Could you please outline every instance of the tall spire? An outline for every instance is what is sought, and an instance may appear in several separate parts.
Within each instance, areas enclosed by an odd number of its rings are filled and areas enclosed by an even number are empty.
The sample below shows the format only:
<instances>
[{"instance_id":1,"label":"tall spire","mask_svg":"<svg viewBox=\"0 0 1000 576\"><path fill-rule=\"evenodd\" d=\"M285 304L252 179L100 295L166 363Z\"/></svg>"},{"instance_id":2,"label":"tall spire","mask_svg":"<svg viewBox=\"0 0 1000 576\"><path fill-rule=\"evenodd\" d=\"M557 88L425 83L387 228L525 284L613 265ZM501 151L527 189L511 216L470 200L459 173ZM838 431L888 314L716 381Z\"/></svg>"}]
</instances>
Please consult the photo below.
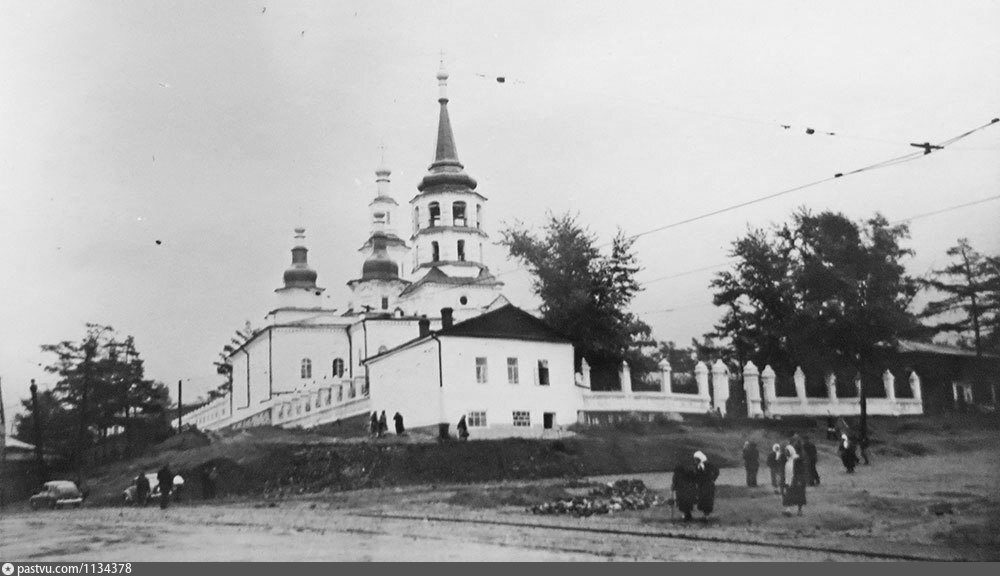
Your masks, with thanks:
<instances>
[{"instance_id":1,"label":"tall spire","mask_svg":"<svg viewBox=\"0 0 1000 576\"><path fill-rule=\"evenodd\" d=\"M439 122L434 161L429 167L429 172L422 180L417 189L421 191L428 187L440 184L451 184L474 189L477 185L476 181L465 173L463 164L459 161L453 132L447 106L449 99L447 95L447 83L449 75L444 65L442 56L441 67L437 74L440 93L438 100L440 105Z\"/></svg>"}]
</instances>

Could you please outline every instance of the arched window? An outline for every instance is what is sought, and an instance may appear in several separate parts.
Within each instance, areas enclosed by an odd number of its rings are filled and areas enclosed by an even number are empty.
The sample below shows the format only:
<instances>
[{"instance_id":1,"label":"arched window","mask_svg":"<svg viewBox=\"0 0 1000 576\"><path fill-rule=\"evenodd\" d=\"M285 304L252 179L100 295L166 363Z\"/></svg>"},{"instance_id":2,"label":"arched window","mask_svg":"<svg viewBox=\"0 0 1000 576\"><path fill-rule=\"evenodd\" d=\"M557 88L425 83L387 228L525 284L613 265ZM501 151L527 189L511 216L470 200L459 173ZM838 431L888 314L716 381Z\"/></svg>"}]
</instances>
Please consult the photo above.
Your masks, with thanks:
<instances>
[{"instance_id":1,"label":"arched window","mask_svg":"<svg viewBox=\"0 0 1000 576\"><path fill-rule=\"evenodd\" d=\"M432 262L436 262L440 260L440 254L439 245L437 241L432 241L431 245L432 249Z\"/></svg>"},{"instance_id":2,"label":"arched window","mask_svg":"<svg viewBox=\"0 0 1000 576\"><path fill-rule=\"evenodd\" d=\"M477 204L476 209L476 227L477 229L481 228L482 220L482 205Z\"/></svg>"},{"instance_id":3,"label":"arched window","mask_svg":"<svg viewBox=\"0 0 1000 576\"><path fill-rule=\"evenodd\" d=\"M429 213L430 223L429 226L434 227L440 225L440 206L438 202L432 202L428 205Z\"/></svg>"},{"instance_id":4,"label":"arched window","mask_svg":"<svg viewBox=\"0 0 1000 576\"><path fill-rule=\"evenodd\" d=\"M332 367L332 371L334 376L339 378L343 377L345 369L345 364L343 359L338 357L333 362Z\"/></svg>"},{"instance_id":5,"label":"arched window","mask_svg":"<svg viewBox=\"0 0 1000 576\"><path fill-rule=\"evenodd\" d=\"M391 222L391 212L387 211L385 214L385 221L386 225L389 225Z\"/></svg>"},{"instance_id":6,"label":"arched window","mask_svg":"<svg viewBox=\"0 0 1000 576\"><path fill-rule=\"evenodd\" d=\"M413 230L415 234L420 228L419 211L418 206L414 207L413 222Z\"/></svg>"},{"instance_id":7,"label":"arched window","mask_svg":"<svg viewBox=\"0 0 1000 576\"><path fill-rule=\"evenodd\" d=\"M479 242L479 262L481 263L485 261L484 259L483 250L483 244Z\"/></svg>"},{"instance_id":8,"label":"arched window","mask_svg":"<svg viewBox=\"0 0 1000 576\"><path fill-rule=\"evenodd\" d=\"M462 201L457 201L453 203L453 226L467 226L466 213L466 203Z\"/></svg>"},{"instance_id":9,"label":"arched window","mask_svg":"<svg viewBox=\"0 0 1000 576\"><path fill-rule=\"evenodd\" d=\"M457 249L458 261L465 261L465 240L457 240Z\"/></svg>"},{"instance_id":10,"label":"arched window","mask_svg":"<svg viewBox=\"0 0 1000 576\"><path fill-rule=\"evenodd\" d=\"M312 379L312 366L311 359L307 358L303 358L301 362L301 379Z\"/></svg>"}]
</instances>

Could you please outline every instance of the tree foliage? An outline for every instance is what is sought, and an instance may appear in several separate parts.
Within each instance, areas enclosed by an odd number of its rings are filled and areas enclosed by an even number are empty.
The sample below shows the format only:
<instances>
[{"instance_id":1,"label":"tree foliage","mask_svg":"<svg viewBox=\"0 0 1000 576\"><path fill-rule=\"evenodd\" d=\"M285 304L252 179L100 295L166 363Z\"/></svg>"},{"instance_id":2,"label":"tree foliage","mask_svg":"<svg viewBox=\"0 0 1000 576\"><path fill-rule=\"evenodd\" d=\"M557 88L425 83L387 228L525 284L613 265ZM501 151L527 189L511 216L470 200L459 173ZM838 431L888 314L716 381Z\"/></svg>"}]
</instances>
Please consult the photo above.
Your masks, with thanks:
<instances>
[{"instance_id":1,"label":"tree foliage","mask_svg":"<svg viewBox=\"0 0 1000 576\"><path fill-rule=\"evenodd\" d=\"M550 214L540 237L520 224L503 229L500 244L506 246L512 256L522 262L533 275L532 290L542 300L541 313L546 322L572 340L576 350L577 361L585 357L591 364L629 361L633 375L639 379L644 375L657 370L657 360L643 351L656 346L649 327L627 309L641 287L634 276L641 270L634 249L634 239L627 237L620 229L613 239L608 254L602 254L593 235L570 214L557 216Z\"/></svg>"},{"instance_id":2,"label":"tree foliage","mask_svg":"<svg viewBox=\"0 0 1000 576\"><path fill-rule=\"evenodd\" d=\"M920 326L908 308L918 289L918 282L906 274L901 260L913 253L900 244L909 236L906 225L892 226L880 214L857 224L841 214L826 211L818 214L802 209L793 214L790 222L767 229L753 229L733 243L731 255L737 259L734 269L719 273L712 283L715 304L726 310L710 337L726 339L741 365L750 359L760 367L766 364L790 370L797 366L860 366L892 347L900 336L914 334Z\"/></svg>"},{"instance_id":3,"label":"tree foliage","mask_svg":"<svg viewBox=\"0 0 1000 576\"><path fill-rule=\"evenodd\" d=\"M231 392L232 386L232 381L231 377L233 368L231 358L232 353L252 338L255 332L248 319L245 323L243 328L236 330L229 343L225 345L218 355L218 359L212 363L216 368L216 372L225 378L215 389L208 391L208 400L209 402L225 396Z\"/></svg>"},{"instance_id":4,"label":"tree foliage","mask_svg":"<svg viewBox=\"0 0 1000 576\"><path fill-rule=\"evenodd\" d=\"M943 269L933 271L931 279L922 281L923 286L941 293L943 297L928 304L920 316L926 318L945 316L951 318L930 326L936 332L955 332L964 338L959 342L979 353L1000 351L1000 257L981 254L972 247L966 238L960 238L957 245L947 250L947 255L952 257L953 261Z\"/></svg>"},{"instance_id":5,"label":"tree foliage","mask_svg":"<svg viewBox=\"0 0 1000 576\"><path fill-rule=\"evenodd\" d=\"M47 437L49 429L58 431L59 440L53 443L66 454L75 454L115 425L125 428L126 435L140 428L144 434L156 436L169 429L166 412L170 402L168 387L144 377L144 364L131 335L121 340L111 327L88 323L85 336L80 342L68 341L42 346L42 350L56 355L55 361L44 369L57 376L58 380L50 391L39 392L40 411ZM18 434L26 438L34 438L32 414L17 421ZM24 405L30 409L30 399Z\"/></svg>"}]
</instances>

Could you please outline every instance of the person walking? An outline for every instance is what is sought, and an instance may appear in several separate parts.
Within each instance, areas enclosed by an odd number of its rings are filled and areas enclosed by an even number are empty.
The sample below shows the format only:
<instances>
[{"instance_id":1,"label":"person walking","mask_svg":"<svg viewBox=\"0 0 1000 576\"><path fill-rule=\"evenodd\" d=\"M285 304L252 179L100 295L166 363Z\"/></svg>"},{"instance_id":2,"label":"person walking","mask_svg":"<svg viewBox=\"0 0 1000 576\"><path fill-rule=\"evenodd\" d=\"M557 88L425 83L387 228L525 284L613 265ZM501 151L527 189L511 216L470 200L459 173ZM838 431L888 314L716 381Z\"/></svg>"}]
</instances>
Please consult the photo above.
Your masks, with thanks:
<instances>
[{"instance_id":1,"label":"person walking","mask_svg":"<svg viewBox=\"0 0 1000 576\"><path fill-rule=\"evenodd\" d=\"M385 411L383 410L379 418L378 423L378 436L381 437L388 431L388 427L386 415Z\"/></svg>"},{"instance_id":2,"label":"person walking","mask_svg":"<svg viewBox=\"0 0 1000 576\"><path fill-rule=\"evenodd\" d=\"M462 415L457 425L457 429L459 436L460 440L468 440L469 434L465 415Z\"/></svg>"},{"instance_id":3,"label":"person walking","mask_svg":"<svg viewBox=\"0 0 1000 576\"><path fill-rule=\"evenodd\" d=\"M841 441L837 448L843 465L848 473L853 473L858 460L853 442L850 439L846 433L841 435Z\"/></svg>"},{"instance_id":4,"label":"person walking","mask_svg":"<svg viewBox=\"0 0 1000 576\"><path fill-rule=\"evenodd\" d=\"M719 469L713 464L709 462L706 455L702 451L698 451L693 454L696 461L694 473L695 480L698 490L698 495L697 508L702 512L705 519L709 516L714 509L715 489L715 482L719 475Z\"/></svg>"},{"instance_id":5,"label":"person walking","mask_svg":"<svg viewBox=\"0 0 1000 576\"><path fill-rule=\"evenodd\" d=\"M403 435L405 431L403 419L402 415L397 411L393 417L395 429L395 433L398 435Z\"/></svg>"},{"instance_id":6,"label":"person walking","mask_svg":"<svg viewBox=\"0 0 1000 576\"><path fill-rule=\"evenodd\" d=\"M802 516L802 508L806 503L806 495L807 473L804 463L792 444L785 447L786 454L785 471L785 482L782 494L782 504L784 508L783 514L790 517L797 506L797 515Z\"/></svg>"},{"instance_id":7,"label":"person walking","mask_svg":"<svg viewBox=\"0 0 1000 576\"><path fill-rule=\"evenodd\" d=\"M755 442L751 440L747 440L744 444L742 453L746 472L746 482L748 487L757 487L757 475L759 467L759 451Z\"/></svg>"},{"instance_id":8,"label":"person walking","mask_svg":"<svg viewBox=\"0 0 1000 576\"><path fill-rule=\"evenodd\" d=\"M685 522L692 520L692 512L698 501L698 486L695 478L693 469L690 465L678 464L674 469L671 487L674 502L681 513Z\"/></svg>"},{"instance_id":9,"label":"person walking","mask_svg":"<svg viewBox=\"0 0 1000 576\"><path fill-rule=\"evenodd\" d=\"M203 467L201 473L202 489L203 499L214 499L216 494L216 485L218 477L218 473L216 465L209 467Z\"/></svg>"},{"instance_id":10,"label":"person walking","mask_svg":"<svg viewBox=\"0 0 1000 576\"><path fill-rule=\"evenodd\" d=\"M767 463L770 472L771 484L775 494L780 494L784 479L784 456L780 444L776 443L772 447L772 451L768 454Z\"/></svg>"},{"instance_id":11,"label":"person walking","mask_svg":"<svg viewBox=\"0 0 1000 576\"><path fill-rule=\"evenodd\" d=\"M820 478L817 467L818 455L817 447L812 441L809 435L805 435L803 441L803 450L805 453L805 462L807 466L808 478L808 482L809 486L818 486L820 483Z\"/></svg>"},{"instance_id":12,"label":"person walking","mask_svg":"<svg viewBox=\"0 0 1000 576\"><path fill-rule=\"evenodd\" d=\"M136 505L143 507L146 505L151 489L149 481L144 470L143 469L136 478Z\"/></svg>"},{"instance_id":13,"label":"person walking","mask_svg":"<svg viewBox=\"0 0 1000 576\"><path fill-rule=\"evenodd\" d=\"M174 474L170 471L168 463L164 465L157 473L158 486L160 493L160 509L167 509L168 507L173 488Z\"/></svg>"},{"instance_id":14,"label":"person walking","mask_svg":"<svg viewBox=\"0 0 1000 576\"><path fill-rule=\"evenodd\" d=\"M373 411L370 417L369 431L372 437L377 437L378 435L379 426L378 413Z\"/></svg>"},{"instance_id":15,"label":"person walking","mask_svg":"<svg viewBox=\"0 0 1000 576\"><path fill-rule=\"evenodd\" d=\"M868 450L869 446L869 439L866 434L861 434L858 439L857 444L860 449L861 457L865 465L870 465L869 452Z\"/></svg>"}]
</instances>

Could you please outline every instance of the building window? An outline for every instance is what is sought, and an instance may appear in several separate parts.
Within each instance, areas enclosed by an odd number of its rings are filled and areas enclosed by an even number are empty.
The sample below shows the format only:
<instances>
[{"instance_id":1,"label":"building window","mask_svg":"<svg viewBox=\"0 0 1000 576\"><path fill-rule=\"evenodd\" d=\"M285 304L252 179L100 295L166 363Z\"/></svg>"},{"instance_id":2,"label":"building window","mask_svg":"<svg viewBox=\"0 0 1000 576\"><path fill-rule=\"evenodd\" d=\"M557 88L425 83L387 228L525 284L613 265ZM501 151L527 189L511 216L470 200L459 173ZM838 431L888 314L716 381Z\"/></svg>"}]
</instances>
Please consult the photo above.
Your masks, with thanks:
<instances>
[{"instance_id":1,"label":"building window","mask_svg":"<svg viewBox=\"0 0 1000 576\"><path fill-rule=\"evenodd\" d=\"M508 382L511 384L519 384L518 359L516 358L507 358L507 368Z\"/></svg>"},{"instance_id":2,"label":"building window","mask_svg":"<svg viewBox=\"0 0 1000 576\"><path fill-rule=\"evenodd\" d=\"M461 296L459 300L459 301L461 305L465 305L468 304L468 298L465 296Z\"/></svg>"},{"instance_id":3,"label":"building window","mask_svg":"<svg viewBox=\"0 0 1000 576\"><path fill-rule=\"evenodd\" d=\"M337 358L333 361L332 368L332 372L334 376L339 378L343 377L345 369L345 364L343 358Z\"/></svg>"},{"instance_id":4,"label":"building window","mask_svg":"<svg viewBox=\"0 0 1000 576\"><path fill-rule=\"evenodd\" d=\"M453 226L467 226L466 213L466 203L461 201L457 201L453 203Z\"/></svg>"},{"instance_id":5,"label":"building window","mask_svg":"<svg viewBox=\"0 0 1000 576\"><path fill-rule=\"evenodd\" d=\"M550 384L549 377L549 368L547 360L538 360L537 368L538 372L538 384L543 386L547 386Z\"/></svg>"},{"instance_id":6,"label":"building window","mask_svg":"<svg viewBox=\"0 0 1000 576\"><path fill-rule=\"evenodd\" d=\"M381 309L384 310L388 310L389 306L389 301L388 297L382 297L381 300Z\"/></svg>"},{"instance_id":7,"label":"building window","mask_svg":"<svg viewBox=\"0 0 1000 576\"><path fill-rule=\"evenodd\" d=\"M475 359L476 373L476 379L477 383L488 383L488 375L487 358L483 357L478 357Z\"/></svg>"},{"instance_id":8,"label":"building window","mask_svg":"<svg viewBox=\"0 0 1000 576\"><path fill-rule=\"evenodd\" d=\"M419 207L414 207L413 224L413 228L415 234L420 228L419 211Z\"/></svg>"},{"instance_id":9,"label":"building window","mask_svg":"<svg viewBox=\"0 0 1000 576\"><path fill-rule=\"evenodd\" d=\"M485 411L474 411L467 414L467 423L468 427L487 427L487 419Z\"/></svg>"},{"instance_id":10,"label":"building window","mask_svg":"<svg viewBox=\"0 0 1000 576\"><path fill-rule=\"evenodd\" d=\"M479 262L484 262L483 248L483 244L479 242Z\"/></svg>"},{"instance_id":11,"label":"building window","mask_svg":"<svg viewBox=\"0 0 1000 576\"><path fill-rule=\"evenodd\" d=\"M530 411L513 411L513 425L516 427L530 427Z\"/></svg>"},{"instance_id":12,"label":"building window","mask_svg":"<svg viewBox=\"0 0 1000 576\"><path fill-rule=\"evenodd\" d=\"M465 240L457 240L457 252L459 261L465 261Z\"/></svg>"},{"instance_id":13,"label":"building window","mask_svg":"<svg viewBox=\"0 0 1000 576\"><path fill-rule=\"evenodd\" d=\"M338 403L343 401L344 393L343 386L339 386L337 389L337 401Z\"/></svg>"},{"instance_id":14,"label":"building window","mask_svg":"<svg viewBox=\"0 0 1000 576\"><path fill-rule=\"evenodd\" d=\"M482 206L477 204L476 211L476 227L477 229L481 228L482 218Z\"/></svg>"},{"instance_id":15,"label":"building window","mask_svg":"<svg viewBox=\"0 0 1000 576\"><path fill-rule=\"evenodd\" d=\"M312 379L312 364L310 358L304 358L301 362L301 369L300 371L302 379Z\"/></svg>"},{"instance_id":16,"label":"building window","mask_svg":"<svg viewBox=\"0 0 1000 576\"><path fill-rule=\"evenodd\" d=\"M431 245L432 249L432 257L431 261L436 262L440 260L440 252L439 245L437 241L432 241Z\"/></svg>"},{"instance_id":17,"label":"building window","mask_svg":"<svg viewBox=\"0 0 1000 576\"><path fill-rule=\"evenodd\" d=\"M386 225L389 225L391 222L391 212L388 212L388 210L385 214L385 221Z\"/></svg>"},{"instance_id":18,"label":"building window","mask_svg":"<svg viewBox=\"0 0 1000 576\"><path fill-rule=\"evenodd\" d=\"M430 226L433 227L440 225L440 206L438 202L431 202L428 207L429 211L430 222Z\"/></svg>"}]
</instances>

